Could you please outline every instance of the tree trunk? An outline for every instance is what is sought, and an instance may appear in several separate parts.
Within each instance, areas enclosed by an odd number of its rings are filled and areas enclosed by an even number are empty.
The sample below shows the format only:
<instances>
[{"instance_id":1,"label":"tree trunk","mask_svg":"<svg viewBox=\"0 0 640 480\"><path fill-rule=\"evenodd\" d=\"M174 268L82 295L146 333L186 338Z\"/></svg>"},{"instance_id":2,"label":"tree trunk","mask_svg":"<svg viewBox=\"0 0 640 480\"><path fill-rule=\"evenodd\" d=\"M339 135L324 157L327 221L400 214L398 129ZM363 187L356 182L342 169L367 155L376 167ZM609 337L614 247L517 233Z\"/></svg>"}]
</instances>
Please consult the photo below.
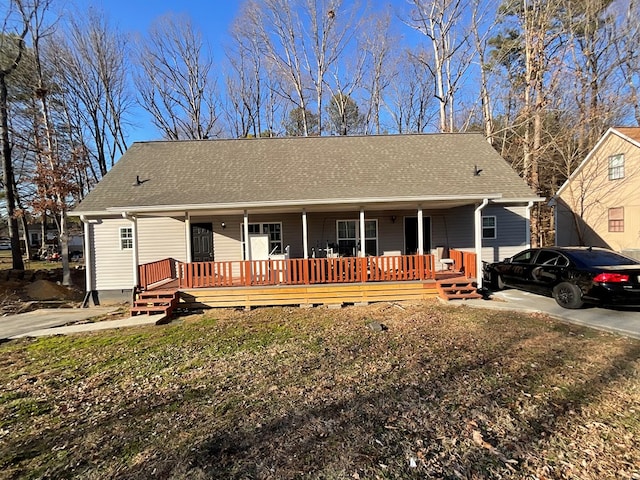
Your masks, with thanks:
<instances>
[{"instance_id":1,"label":"tree trunk","mask_svg":"<svg viewBox=\"0 0 640 480\"><path fill-rule=\"evenodd\" d=\"M12 268L18 270L24 270L24 265L20 245L19 233L17 220L15 216L16 205L14 191L11 187L15 183L11 153L11 147L9 138L8 119L8 93L6 81L6 72L0 72L0 120L3 161L3 177L5 188L5 193L8 221L8 225L12 254Z\"/></svg>"}]
</instances>

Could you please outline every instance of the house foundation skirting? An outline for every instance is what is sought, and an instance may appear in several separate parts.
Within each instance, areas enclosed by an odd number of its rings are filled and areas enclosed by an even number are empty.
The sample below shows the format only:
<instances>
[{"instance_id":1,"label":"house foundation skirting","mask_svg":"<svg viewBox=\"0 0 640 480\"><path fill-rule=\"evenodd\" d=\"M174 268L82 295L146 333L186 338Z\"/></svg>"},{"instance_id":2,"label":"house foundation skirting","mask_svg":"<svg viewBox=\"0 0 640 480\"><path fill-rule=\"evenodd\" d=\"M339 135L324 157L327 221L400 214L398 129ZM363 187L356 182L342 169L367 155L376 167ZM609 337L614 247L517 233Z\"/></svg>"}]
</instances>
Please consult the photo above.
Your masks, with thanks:
<instances>
[{"instance_id":1,"label":"house foundation skirting","mask_svg":"<svg viewBox=\"0 0 640 480\"><path fill-rule=\"evenodd\" d=\"M439 296L435 281L398 282L371 282L346 284L284 286L214 288L181 289L179 308L193 309L200 308L230 307L295 306L357 304L386 301L419 301Z\"/></svg>"}]
</instances>

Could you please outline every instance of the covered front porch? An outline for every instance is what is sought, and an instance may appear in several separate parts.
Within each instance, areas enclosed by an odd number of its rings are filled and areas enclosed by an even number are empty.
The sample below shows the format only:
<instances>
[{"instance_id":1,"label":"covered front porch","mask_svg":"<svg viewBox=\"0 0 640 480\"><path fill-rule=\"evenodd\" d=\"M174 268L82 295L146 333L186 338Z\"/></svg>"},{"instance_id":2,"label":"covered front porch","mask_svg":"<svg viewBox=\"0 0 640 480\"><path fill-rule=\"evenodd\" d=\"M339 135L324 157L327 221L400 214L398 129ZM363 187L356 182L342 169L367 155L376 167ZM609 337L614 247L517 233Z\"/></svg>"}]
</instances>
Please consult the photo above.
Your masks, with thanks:
<instances>
[{"instance_id":1,"label":"covered front porch","mask_svg":"<svg viewBox=\"0 0 640 480\"><path fill-rule=\"evenodd\" d=\"M436 260L435 255L386 255L380 256L204 262L180 262L170 258L139 265L139 292L133 308L139 313L157 311L164 305L174 308L179 300L186 307L243 307L285 305L335 305L384 301L420 300L438 295L448 298L474 298L476 274L476 253L451 249L449 258ZM171 292L175 293L173 300L167 300Z\"/></svg>"}]
</instances>

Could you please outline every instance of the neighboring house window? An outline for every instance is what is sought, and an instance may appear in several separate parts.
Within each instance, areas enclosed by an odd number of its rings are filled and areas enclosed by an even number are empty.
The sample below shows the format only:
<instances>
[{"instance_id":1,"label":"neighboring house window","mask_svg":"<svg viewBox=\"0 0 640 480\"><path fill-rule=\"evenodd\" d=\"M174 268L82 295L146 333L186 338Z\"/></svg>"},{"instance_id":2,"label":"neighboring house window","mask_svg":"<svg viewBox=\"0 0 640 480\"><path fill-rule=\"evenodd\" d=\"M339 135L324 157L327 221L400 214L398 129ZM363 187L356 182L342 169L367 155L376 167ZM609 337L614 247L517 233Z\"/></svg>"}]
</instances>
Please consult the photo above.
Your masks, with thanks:
<instances>
[{"instance_id":1,"label":"neighboring house window","mask_svg":"<svg viewBox=\"0 0 640 480\"><path fill-rule=\"evenodd\" d=\"M624 207L618 207L616 208L610 208L608 211L608 232L624 232Z\"/></svg>"},{"instance_id":2,"label":"neighboring house window","mask_svg":"<svg viewBox=\"0 0 640 480\"><path fill-rule=\"evenodd\" d=\"M338 250L341 255L356 256L359 254L360 224L358 220L337 220L337 234ZM365 220L365 253L368 255L377 256L378 247L377 228L377 220Z\"/></svg>"},{"instance_id":3,"label":"neighboring house window","mask_svg":"<svg viewBox=\"0 0 640 480\"><path fill-rule=\"evenodd\" d=\"M482 218L482 239L495 239L497 235L496 234L496 216L486 216Z\"/></svg>"},{"instance_id":4,"label":"neighboring house window","mask_svg":"<svg viewBox=\"0 0 640 480\"><path fill-rule=\"evenodd\" d=\"M609 180L613 180L620 179L624 178L624 154L617 154L609 157L609 165L608 172Z\"/></svg>"},{"instance_id":5,"label":"neighboring house window","mask_svg":"<svg viewBox=\"0 0 640 480\"><path fill-rule=\"evenodd\" d=\"M248 227L249 235L254 235L265 234L269 235L269 254L282 254L284 251L282 241L282 223L249 223ZM241 242L243 257L244 259L245 251L244 224L240 224L241 232Z\"/></svg>"},{"instance_id":6,"label":"neighboring house window","mask_svg":"<svg viewBox=\"0 0 640 480\"><path fill-rule=\"evenodd\" d=\"M120 247L122 250L127 249L133 249L133 232L131 227L120 227Z\"/></svg>"}]
</instances>

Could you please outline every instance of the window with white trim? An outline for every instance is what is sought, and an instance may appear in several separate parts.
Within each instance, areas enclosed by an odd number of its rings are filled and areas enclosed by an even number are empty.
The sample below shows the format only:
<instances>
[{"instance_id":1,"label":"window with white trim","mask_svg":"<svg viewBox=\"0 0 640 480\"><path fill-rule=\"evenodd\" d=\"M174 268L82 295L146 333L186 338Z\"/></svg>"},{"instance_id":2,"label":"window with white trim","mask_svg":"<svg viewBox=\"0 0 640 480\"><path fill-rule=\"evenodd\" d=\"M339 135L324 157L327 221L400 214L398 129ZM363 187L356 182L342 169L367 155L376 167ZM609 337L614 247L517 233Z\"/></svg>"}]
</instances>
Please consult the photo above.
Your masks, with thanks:
<instances>
[{"instance_id":1,"label":"window with white trim","mask_svg":"<svg viewBox=\"0 0 640 480\"><path fill-rule=\"evenodd\" d=\"M282 225L281 221L276 223L249 223L248 225L249 235L254 235L265 234L269 235L269 254L282 254L284 251L282 237ZM240 224L241 232L241 244L243 259L245 258L244 224Z\"/></svg>"},{"instance_id":2,"label":"window with white trim","mask_svg":"<svg viewBox=\"0 0 640 480\"><path fill-rule=\"evenodd\" d=\"M624 232L624 207L618 207L614 208L608 208L608 232Z\"/></svg>"},{"instance_id":3,"label":"window with white trim","mask_svg":"<svg viewBox=\"0 0 640 480\"><path fill-rule=\"evenodd\" d=\"M337 220L337 237L338 251L340 255L349 256L358 256L360 249L360 225L359 220ZM365 253L368 255L377 256L378 248L378 229L377 220L365 220Z\"/></svg>"},{"instance_id":4,"label":"window with white trim","mask_svg":"<svg viewBox=\"0 0 640 480\"><path fill-rule=\"evenodd\" d=\"M134 248L133 247L133 231L132 227L120 227L119 235L120 241L120 250L130 249Z\"/></svg>"},{"instance_id":5,"label":"window with white trim","mask_svg":"<svg viewBox=\"0 0 640 480\"><path fill-rule=\"evenodd\" d=\"M493 239L497 238L496 216L482 216L482 239Z\"/></svg>"},{"instance_id":6,"label":"window with white trim","mask_svg":"<svg viewBox=\"0 0 640 480\"><path fill-rule=\"evenodd\" d=\"M609 157L608 166L608 174L609 180L615 180L624 178L625 175L624 170L624 154L618 154Z\"/></svg>"}]
</instances>

